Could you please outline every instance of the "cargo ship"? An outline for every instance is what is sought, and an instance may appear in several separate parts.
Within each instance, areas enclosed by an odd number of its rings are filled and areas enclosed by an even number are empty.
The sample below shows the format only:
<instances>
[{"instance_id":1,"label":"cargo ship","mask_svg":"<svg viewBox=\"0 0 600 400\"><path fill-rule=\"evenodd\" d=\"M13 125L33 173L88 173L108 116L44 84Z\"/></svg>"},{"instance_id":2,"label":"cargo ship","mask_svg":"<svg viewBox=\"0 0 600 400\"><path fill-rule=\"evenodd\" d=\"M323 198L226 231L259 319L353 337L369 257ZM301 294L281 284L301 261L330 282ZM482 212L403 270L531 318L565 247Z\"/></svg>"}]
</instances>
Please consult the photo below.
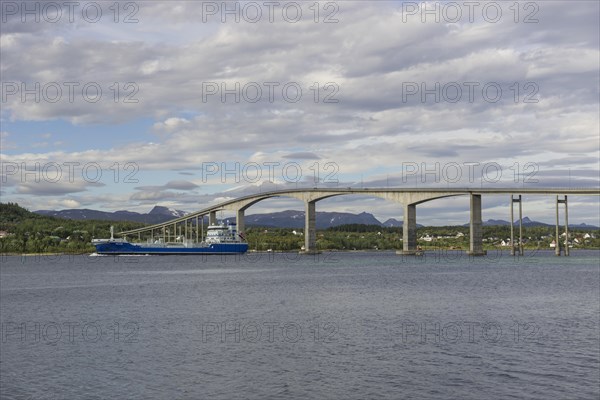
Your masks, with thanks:
<instances>
[{"instance_id":1,"label":"cargo ship","mask_svg":"<svg viewBox=\"0 0 600 400\"><path fill-rule=\"evenodd\" d=\"M237 232L235 224L208 225L206 238L201 242L197 242L183 238L179 238L174 242L165 242L163 238L154 239L150 239L145 243L134 243L128 242L126 238L114 238L114 233L112 226L110 239L93 239L92 243L96 248L96 254L101 255L184 255L207 254L238 254L245 253L248 249L248 244L246 243L242 234Z\"/></svg>"}]
</instances>

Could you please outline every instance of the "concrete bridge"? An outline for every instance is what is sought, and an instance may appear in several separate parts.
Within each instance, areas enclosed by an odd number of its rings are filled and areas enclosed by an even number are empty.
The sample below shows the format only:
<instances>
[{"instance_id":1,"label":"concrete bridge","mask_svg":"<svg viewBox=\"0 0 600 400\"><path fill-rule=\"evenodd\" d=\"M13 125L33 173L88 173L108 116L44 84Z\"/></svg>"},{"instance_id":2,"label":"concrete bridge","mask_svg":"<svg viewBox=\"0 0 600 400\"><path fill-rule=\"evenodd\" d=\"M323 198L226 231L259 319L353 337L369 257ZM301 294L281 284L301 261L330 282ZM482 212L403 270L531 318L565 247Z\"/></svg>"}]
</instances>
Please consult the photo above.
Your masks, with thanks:
<instances>
[{"instance_id":1,"label":"concrete bridge","mask_svg":"<svg viewBox=\"0 0 600 400\"><path fill-rule=\"evenodd\" d=\"M167 222L133 230L119 232L123 235L150 233L153 238L156 230L167 241L176 237L179 229L179 236L185 235L187 239L201 239L197 228L201 218L208 215L210 224L216 223L216 212L224 210L235 211L238 231L243 232L245 228L244 218L246 209L265 199L276 197L288 197L303 200L305 208L305 239L304 252L308 254L318 252L316 245L316 202L333 196L348 195L365 195L382 198L401 204L404 210L403 217L403 255L418 254L416 228L416 205L437 199L456 196L470 196L470 238L468 254L476 256L484 255L483 244L481 201L482 195L497 195L502 194L511 195L511 220L514 221L513 212L513 203L519 203L519 232L518 251L522 255L522 228L521 195L535 195L556 196L556 252L560 256L559 235L559 204L565 204L565 230L568 238L568 218L567 195L600 195L600 189L508 188L485 189L471 188L454 189L446 188L367 188L363 189L351 188L342 189L338 188L306 188L265 192L246 196L220 203ZM511 235L512 253L515 254L513 226L511 223ZM568 256L568 246L564 246L564 252ZM564 199L559 199L559 195L564 195Z\"/></svg>"}]
</instances>

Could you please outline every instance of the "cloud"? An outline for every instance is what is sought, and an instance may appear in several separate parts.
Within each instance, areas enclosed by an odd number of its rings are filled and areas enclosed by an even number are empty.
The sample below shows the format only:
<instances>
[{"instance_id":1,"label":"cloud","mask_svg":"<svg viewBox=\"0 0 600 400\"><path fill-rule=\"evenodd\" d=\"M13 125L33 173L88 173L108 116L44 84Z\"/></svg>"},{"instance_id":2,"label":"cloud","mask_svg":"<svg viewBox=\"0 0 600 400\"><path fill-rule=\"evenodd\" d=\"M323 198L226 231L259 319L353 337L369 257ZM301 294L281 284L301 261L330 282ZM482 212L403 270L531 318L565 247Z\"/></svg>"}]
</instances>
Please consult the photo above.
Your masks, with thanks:
<instances>
[{"instance_id":1,"label":"cloud","mask_svg":"<svg viewBox=\"0 0 600 400\"><path fill-rule=\"evenodd\" d=\"M44 180L37 182L31 180L17 184L15 193L20 195L43 196L60 196L73 193L78 193L87 191L90 186L100 187L105 185L102 183L89 183L80 181L72 182L67 182L63 181L55 182Z\"/></svg>"},{"instance_id":2,"label":"cloud","mask_svg":"<svg viewBox=\"0 0 600 400\"><path fill-rule=\"evenodd\" d=\"M81 207L81 203L78 202L78 201L71 199L64 199L60 201L60 203L63 207L72 209Z\"/></svg>"},{"instance_id":3,"label":"cloud","mask_svg":"<svg viewBox=\"0 0 600 400\"><path fill-rule=\"evenodd\" d=\"M184 118L171 117L162 122L158 122L154 124L153 128L158 131L162 131L171 132L177 129L180 129L186 125L190 123L190 121Z\"/></svg>"},{"instance_id":4,"label":"cloud","mask_svg":"<svg viewBox=\"0 0 600 400\"><path fill-rule=\"evenodd\" d=\"M179 193L167 191L162 191L159 190L155 191L144 191L135 193L131 195L130 199L133 200L151 201L153 202L165 200L174 200L181 199L184 195L183 193Z\"/></svg>"},{"instance_id":5,"label":"cloud","mask_svg":"<svg viewBox=\"0 0 600 400\"><path fill-rule=\"evenodd\" d=\"M318 155L312 152L297 152L288 154L282 156L282 158L287 159L299 159L314 160L318 160L322 158L318 156Z\"/></svg>"},{"instance_id":6,"label":"cloud","mask_svg":"<svg viewBox=\"0 0 600 400\"><path fill-rule=\"evenodd\" d=\"M164 185L158 186L145 186L135 187L136 190L147 191L154 191L166 189L187 190L193 190L199 187L199 186L190 181L180 180L170 181Z\"/></svg>"},{"instance_id":7,"label":"cloud","mask_svg":"<svg viewBox=\"0 0 600 400\"><path fill-rule=\"evenodd\" d=\"M112 191L121 195L119 206L139 207L156 199L184 205L198 202L199 181L180 180L181 175L202 178L202 163L300 163L304 172L301 180L291 186L314 185L314 172L308 169L317 162L321 181L333 170L324 170L325 163L334 163L339 185L406 185L399 175L404 163L497 162L510 174L512 165L537 164L539 185L571 183L597 187L597 180L582 171L598 171L598 95L600 63L597 2L539 2L538 23L515 22L510 3L502 3L503 19L491 24L478 12L474 22L421 21L420 14L409 18L402 13L403 2L376 2L338 2L337 24L314 23L310 10L304 9L306 18L294 25L278 17L273 23L221 23L220 14L204 23L202 7L193 2L141 2L137 24L114 23L108 19L92 25L78 15L74 23L22 23L20 15L8 16L1 33L3 81L32 88L40 83L39 101L23 101L21 94L8 95L2 106L2 162L100 162L107 164L133 162L139 167L140 182L133 193L103 180L107 187L57 185L44 187L3 181L3 196L33 202L41 192L45 200L78 193L79 204L113 207L103 196ZM265 182L224 181L218 176L202 185L202 192L212 191L217 196L233 186L247 193ZM74 139L69 127L101 127L120 134L118 144L98 135ZM103 92L99 101L86 100L82 88L87 84L97 84ZM303 96L295 103L281 89L291 83L300 87ZM502 89L497 102L486 98L485 85ZM63 90L57 102L48 100L54 82ZM75 98L71 102L64 82L76 82ZM263 92L256 102L247 100L258 86ZM46 143L59 143L69 151L54 151ZM216 84L219 92L207 96L207 84ZM272 100L265 82L275 82ZM275 183L287 186L278 169ZM462 90L459 100L452 100L456 88ZM500 184L511 184L512 175L507 175ZM476 84L472 93L466 83ZM39 136L50 130L52 137Z\"/></svg>"}]
</instances>

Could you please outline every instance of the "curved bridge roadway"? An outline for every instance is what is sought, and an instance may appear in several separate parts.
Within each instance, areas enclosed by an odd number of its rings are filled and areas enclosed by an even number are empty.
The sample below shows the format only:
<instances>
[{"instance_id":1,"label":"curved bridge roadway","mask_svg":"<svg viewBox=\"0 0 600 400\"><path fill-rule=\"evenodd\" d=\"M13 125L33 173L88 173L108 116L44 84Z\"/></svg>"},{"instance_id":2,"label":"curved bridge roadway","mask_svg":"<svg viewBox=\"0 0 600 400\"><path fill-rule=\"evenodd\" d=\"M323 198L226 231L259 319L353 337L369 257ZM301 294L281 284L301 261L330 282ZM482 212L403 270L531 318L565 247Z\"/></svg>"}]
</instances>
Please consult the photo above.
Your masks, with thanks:
<instances>
[{"instance_id":1,"label":"curved bridge roadway","mask_svg":"<svg viewBox=\"0 0 600 400\"><path fill-rule=\"evenodd\" d=\"M513 201L520 202L512 199L512 195L537 195L556 196L557 214L557 238L558 236L558 203L565 203L565 225L568 226L567 214L567 195L600 195L600 189L522 188L498 188L494 189L474 188L451 189L447 188L367 188L363 189L351 188L342 189L338 188L296 189L264 192L229 200L167 222L133 230L119 232L123 235L150 233L153 238L155 229L161 232L167 242L173 233L176 236L178 226L181 235L183 225L185 237L189 238L188 228L192 234L192 220L198 226L199 218L209 215L209 223L216 224L216 212L223 210L231 210L236 212L236 220L239 233L245 229L244 218L246 209L263 200L275 197L289 197L301 200L305 203L305 253L317 253L315 216L317 201L334 196L347 195L366 195L383 198L403 205L403 254L415 254L417 250L416 221L416 205L440 198L459 196L470 196L470 245L468 253L472 255L484 255L482 239L481 195L511 194L511 210ZM557 195L564 195L564 200L559 200ZM196 240L198 240L198 229L195 229ZM173 230L168 229L172 226Z\"/></svg>"}]
</instances>

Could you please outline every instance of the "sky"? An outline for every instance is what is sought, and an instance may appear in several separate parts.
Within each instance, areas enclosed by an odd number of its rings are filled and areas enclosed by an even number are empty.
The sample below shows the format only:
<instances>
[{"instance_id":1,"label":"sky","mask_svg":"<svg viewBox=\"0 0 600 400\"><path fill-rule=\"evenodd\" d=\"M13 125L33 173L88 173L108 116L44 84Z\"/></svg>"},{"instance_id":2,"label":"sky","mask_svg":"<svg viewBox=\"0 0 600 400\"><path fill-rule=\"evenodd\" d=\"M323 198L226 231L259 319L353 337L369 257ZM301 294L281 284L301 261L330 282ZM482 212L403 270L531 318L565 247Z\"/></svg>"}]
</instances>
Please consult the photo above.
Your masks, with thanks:
<instances>
[{"instance_id":1,"label":"sky","mask_svg":"<svg viewBox=\"0 0 600 400\"><path fill-rule=\"evenodd\" d=\"M0 60L2 93L0 117L2 202L16 202L30 210L83 208L148 212L155 204L191 212L228 199L274 189L310 187L514 187L599 188L600 160L599 1L421 2L387 1L232 2L188 1L1 2ZM370 212L382 221L402 216L402 206L381 199L357 196L340 196L317 202L317 211ZM417 208L418 224L444 225L468 222L469 198L459 197L426 202ZM569 222L600 225L598 197L573 196L569 198ZM553 222L555 197L524 196L523 214L537 221ZM483 219L509 219L509 196L483 196ZM247 214L304 208L300 200L271 198L248 209Z\"/></svg>"}]
</instances>

